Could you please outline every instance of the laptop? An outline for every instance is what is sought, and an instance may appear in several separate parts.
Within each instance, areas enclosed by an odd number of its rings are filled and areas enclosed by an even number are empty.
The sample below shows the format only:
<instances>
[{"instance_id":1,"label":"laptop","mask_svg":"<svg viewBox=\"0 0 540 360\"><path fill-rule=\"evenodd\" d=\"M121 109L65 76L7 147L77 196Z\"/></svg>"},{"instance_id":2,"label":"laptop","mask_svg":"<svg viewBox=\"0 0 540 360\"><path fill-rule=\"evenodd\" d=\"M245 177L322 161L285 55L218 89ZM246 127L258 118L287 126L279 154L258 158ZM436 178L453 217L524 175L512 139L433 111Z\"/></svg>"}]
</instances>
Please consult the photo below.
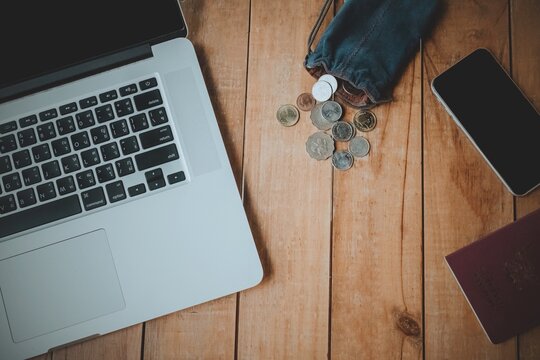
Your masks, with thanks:
<instances>
[{"instance_id":1,"label":"laptop","mask_svg":"<svg viewBox=\"0 0 540 360\"><path fill-rule=\"evenodd\" d=\"M101 335L251 287L260 282L264 275L193 46L186 38L187 29L177 0L132 1L125 0L80 2L57 0L28 2L11 1L0 4L2 57L0 78L0 359L24 359L89 337Z\"/></svg>"}]
</instances>

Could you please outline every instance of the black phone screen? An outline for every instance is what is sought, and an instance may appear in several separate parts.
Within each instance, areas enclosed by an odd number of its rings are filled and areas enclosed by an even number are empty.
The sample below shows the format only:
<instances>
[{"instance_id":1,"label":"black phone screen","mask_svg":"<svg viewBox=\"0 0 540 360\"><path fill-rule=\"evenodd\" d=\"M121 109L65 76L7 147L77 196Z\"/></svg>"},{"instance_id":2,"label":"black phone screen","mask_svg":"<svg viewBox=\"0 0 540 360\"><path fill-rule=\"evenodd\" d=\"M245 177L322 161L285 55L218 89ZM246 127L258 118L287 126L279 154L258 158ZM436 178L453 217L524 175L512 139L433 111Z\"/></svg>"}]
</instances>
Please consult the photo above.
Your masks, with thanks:
<instances>
[{"instance_id":1,"label":"black phone screen","mask_svg":"<svg viewBox=\"0 0 540 360\"><path fill-rule=\"evenodd\" d=\"M540 183L540 115L489 51L482 49L478 49L441 74L433 80L432 87L435 92L492 166L514 194L519 195L526 194Z\"/></svg>"}]
</instances>

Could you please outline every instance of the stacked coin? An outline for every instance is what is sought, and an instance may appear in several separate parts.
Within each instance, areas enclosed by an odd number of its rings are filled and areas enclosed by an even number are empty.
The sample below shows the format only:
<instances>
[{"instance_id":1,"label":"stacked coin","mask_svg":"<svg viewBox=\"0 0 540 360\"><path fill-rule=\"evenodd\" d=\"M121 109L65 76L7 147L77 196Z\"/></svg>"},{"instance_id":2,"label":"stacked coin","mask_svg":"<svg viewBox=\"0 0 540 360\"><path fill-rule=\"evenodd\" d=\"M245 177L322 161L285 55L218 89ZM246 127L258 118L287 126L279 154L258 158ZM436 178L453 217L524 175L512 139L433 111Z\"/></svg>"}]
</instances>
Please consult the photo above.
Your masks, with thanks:
<instances>
[{"instance_id":1,"label":"stacked coin","mask_svg":"<svg viewBox=\"0 0 540 360\"><path fill-rule=\"evenodd\" d=\"M318 81L313 85L312 93L303 93L298 96L296 103L297 107L289 104L281 106L277 113L277 119L284 126L292 126L296 124L300 116L299 109L306 112L310 111L310 118L312 123L319 131L311 135L306 142L306 150L310 157L317 160L325 160L331 157L334 168L340 170L347 170L351 168L354 162L354 158L363 158L369 154L371 147L369 141L364 137L356 135L356 131L369 132L376 128L377 118L371 111L358 111L353 118L352 124L341 119L343 115L343 109L341 105L332 99L339 85L337 78L327 74L320 77ZM348 142L348 150L335 151L335 141L342 142ZM340 86L346 86L346 81ZM330 130L330 134L325 133Z\"/></svg>"}]
</instances>

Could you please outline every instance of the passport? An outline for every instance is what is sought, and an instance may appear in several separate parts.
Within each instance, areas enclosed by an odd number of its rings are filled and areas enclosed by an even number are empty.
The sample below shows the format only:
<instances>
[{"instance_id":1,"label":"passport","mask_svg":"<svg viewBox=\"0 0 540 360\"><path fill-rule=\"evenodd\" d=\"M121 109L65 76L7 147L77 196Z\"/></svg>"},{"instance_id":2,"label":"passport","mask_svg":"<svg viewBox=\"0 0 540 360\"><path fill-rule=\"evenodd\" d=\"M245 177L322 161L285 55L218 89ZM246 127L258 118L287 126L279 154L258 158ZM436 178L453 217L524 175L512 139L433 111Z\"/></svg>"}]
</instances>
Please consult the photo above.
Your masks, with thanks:
<instances>
[{"instance_id":1,"label":"passport","mask_svg":"<svg viewBox=\"0 0 540 360\"><path fill-rule=\"evenodd\" d=\"M491 342L497 344L526 331L540 324L540 209L446 256L445 259L450 269L483 329Z\"/></svg>"}]
</instances>

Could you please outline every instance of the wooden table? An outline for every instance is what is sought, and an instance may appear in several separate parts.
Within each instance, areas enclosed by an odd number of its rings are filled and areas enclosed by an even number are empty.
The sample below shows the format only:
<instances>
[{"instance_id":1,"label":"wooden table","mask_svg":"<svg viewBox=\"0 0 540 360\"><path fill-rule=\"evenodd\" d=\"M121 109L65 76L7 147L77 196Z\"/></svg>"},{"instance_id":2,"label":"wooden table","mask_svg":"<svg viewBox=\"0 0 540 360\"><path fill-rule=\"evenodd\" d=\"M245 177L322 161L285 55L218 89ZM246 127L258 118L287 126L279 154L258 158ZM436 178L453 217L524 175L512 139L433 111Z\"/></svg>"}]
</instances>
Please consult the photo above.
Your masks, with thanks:
<instances>
[{"instance_id":1,"label":"wooden table","mask_svg":"<svg viewBox=\"0 0 540 360\"><path fill-rule=\"evenodd\" d=\"M540 327L499 345L490 344L443 261L443 256L506 224L540 206L540 190L524 198L514 199L435 99L429 88L433 77L478 46L491 49L535 104L540 109L540 0L447 0L442 18L402 76L394 92L394 102L373 109L379 120L378 128L367 135L373 147L369 157L355 162L354 168L346 172L334 171L329 161L316 162L305 154L305 140L315 130L304 112L298 125L289 129L280 126L274 117L279 104L294 103L298 94L310 90L314 81L303 68L307 36L320 10L323 0L186 0L182 3L203 70L266 273L264 280L258 287L49 354L54 359L385 359L540 359ZM355 111L348 108L344 117L349 120Z\"/></svg>"}]
</instances>

